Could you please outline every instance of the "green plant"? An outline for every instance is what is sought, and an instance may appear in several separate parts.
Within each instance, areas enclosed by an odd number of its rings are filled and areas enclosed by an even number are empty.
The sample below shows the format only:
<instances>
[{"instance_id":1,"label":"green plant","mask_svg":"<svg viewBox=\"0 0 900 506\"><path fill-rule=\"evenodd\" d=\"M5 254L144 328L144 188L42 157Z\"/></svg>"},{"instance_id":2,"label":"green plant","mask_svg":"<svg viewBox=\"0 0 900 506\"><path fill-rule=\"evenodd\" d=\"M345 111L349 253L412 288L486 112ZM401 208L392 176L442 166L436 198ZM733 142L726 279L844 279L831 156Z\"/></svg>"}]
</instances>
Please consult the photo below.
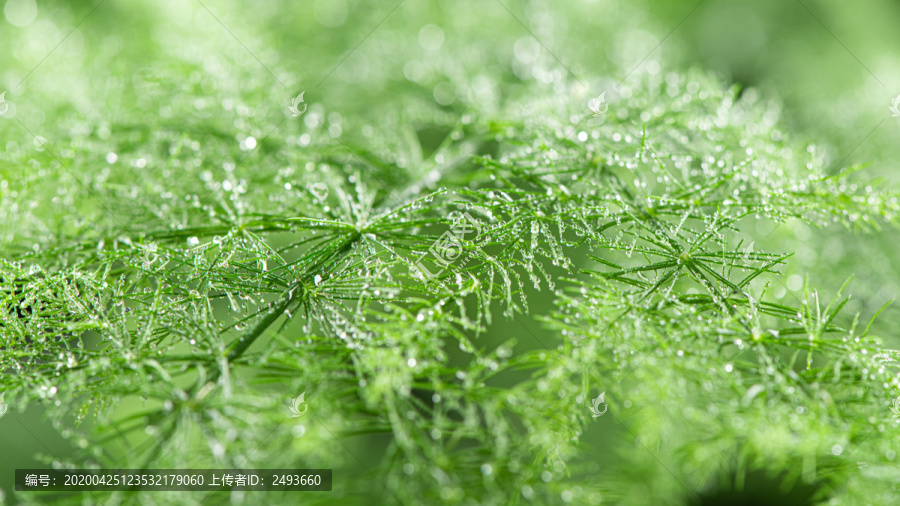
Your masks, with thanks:
<instances>
[{"instance_id":1,"label":"green plant","mask_svg":"<svg viewBox=\"0 0 900 506\"><path fill-rule=\"evenodd\" d=\"M31 206L24 222L37 230L8 243L0 271L4 311L0 319L0 385L12 407L39 402L81 450L66 462L107 467L336 467L353 476L322 501L366 502L362 493L401 503L613 502L664 504L704 498L728 472L737 484L751 472L786 473L777 483L815 483L814 498L836 497L848 503L895 497L891 399L897 395L896 351L884 348L855 317L840 314L847 299L842 290L826 304L809 288L794 305L766 296L790 253L748 250L748 221L839 223L864 231L897 217L896 193L862 190L849 180L852 170L826 175L815 156L777 130L773 109L696 72L674 77L676 90L652 76L613 102L606 116L591 117L582 88L531 85L497 111L472 102L461 112L418 103L402 114L386 114L376 139L354 130L337 137L318 125L301 138L291 126L236 148L218 118L112 124L113 137L96 129L79 138L75 149L97 154L109 146L141 176L137 185L128 169L92 172L67 147L51 143L4 160L6 168L37 163L44 175L4 172L12 187L47 192L47 170L72 184L55 209ZM440 266L429 251L441 235L471 218L481 229L459 239L460 259ZM290 429L288 400L305 391L310 413ZM610 408L604 418L590 418L590 399L605 390ZM203 94L189 86L170 106L182 110ZM127 499L190 501L177 494L157 492ZM556 311L535 312L533 299L555 299ZM489 336L498 329L516 329L516 338ZM856 472L857 460L870 463L868 472ZM250 502L279 500L250 495Z\"/></svg>"}]
</instances>

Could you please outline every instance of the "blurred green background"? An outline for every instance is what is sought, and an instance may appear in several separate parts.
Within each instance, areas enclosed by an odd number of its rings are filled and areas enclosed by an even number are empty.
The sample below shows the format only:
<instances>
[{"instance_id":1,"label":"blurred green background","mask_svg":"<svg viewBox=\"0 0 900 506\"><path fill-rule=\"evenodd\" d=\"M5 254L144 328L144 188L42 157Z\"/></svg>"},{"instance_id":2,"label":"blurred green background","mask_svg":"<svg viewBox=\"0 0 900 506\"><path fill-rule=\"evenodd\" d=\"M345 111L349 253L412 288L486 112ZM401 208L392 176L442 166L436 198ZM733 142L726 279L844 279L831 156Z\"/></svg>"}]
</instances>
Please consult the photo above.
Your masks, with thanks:
<instances>
[{"instance_id":1,"label":"blurred green background","mask_svg":"<svg viewBox=\"0 0 900 506\"><path fill-rule=\"evenodd\" d=\"M221 136L262 139L278 124L290 99L305 90L310 109L303 121L324 123L334 132L366 137L365 125L377 125L387 110L401 113L413 101L433 101L455 114L472 100L488 106L505 102L530 81L590 80L591 91L626 89L633 76L697 67L710 70L781 108L786 133L816 143L816 153L832 168L871 163L856 179L896 185L900 118L892 118L888 107L900 91L900 3L884 0L855 2L759 0L651 1L575 0L568 2L532 1L438 1L418 0L370 2L342 0L236 2L231 0L93 1L0 0L0 87L10 108L0 120L0 151L9 154L37 147L32 134L72 148L60 153L71 165L96 171L108 171L107 150L79 141L88 133L112 124L140 124L148 115L178 123L179 90L200 88L209 99L190 104L197 118L215 118L219 103L241 110L241 119L223 127ZM819 230L796 222L758 230L757 248L796 252L784 277L786 287L773 287L774 296L790 301L805 276L828 297L853 273L849 311L868 315L900 292L897 230L862 236L834 227ZM36 409L0 417L0 485L9 501L13 468L38 465L37 454L66 456L69 445ZM24 200L16 213L0 216L0 245L8 253L33 239L43 203L30 204L6 181L37 180L42 174L21 174L21 168L0 157L0 197ZM889 308L875 325L878 335L894 336L900 308ZM522 333L517 323L499 322L490 329L489 340ZM73 203L85 216L98 213L97 203ZM550 298L533 300L532 309L539 314Z\"/></svg>"}]
</instances>

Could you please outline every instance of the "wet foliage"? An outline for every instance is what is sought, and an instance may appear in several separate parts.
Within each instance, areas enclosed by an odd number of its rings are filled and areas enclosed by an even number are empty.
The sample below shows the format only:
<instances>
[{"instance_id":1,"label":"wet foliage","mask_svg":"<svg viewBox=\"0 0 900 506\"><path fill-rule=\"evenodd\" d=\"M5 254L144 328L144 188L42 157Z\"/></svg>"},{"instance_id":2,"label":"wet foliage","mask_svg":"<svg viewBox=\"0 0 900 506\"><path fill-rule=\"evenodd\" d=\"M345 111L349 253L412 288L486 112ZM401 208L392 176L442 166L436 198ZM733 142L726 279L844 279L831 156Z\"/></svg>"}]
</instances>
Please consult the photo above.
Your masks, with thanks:
<instances>
[{"instance_id":1,"label":"wet foliage","mask_svg":"<svg viewBox=\"0 0 900 506\"><path fill-rule=\"evenodd\" d=\"M54 115L67 127L52 140L19 132L0 155L0 216L10 218L0 232L0 385L12 414L39 404L74 449L69 455L43 457L58 466L120 468L336 468L336 489L327 496L304 495L321 503L480 504L712 504L759 487L780 489L769 500L870 504L896 501L897 418L890 408L900 385L897 356L870 327L878 307L856 314L845 310L854 284L828 294L817 292L814 278L776 297L793 252L770 248L760 225L828 227L870 232L898 222L897 192L865 180L861 165L829 172L816 147L794 139L781 126L777 104L699 71L645 73L616 88L602 75L569 76L522 43L514 62L515 86L479 73L477 58L453 67L452 46L446 60L408 59L395 100L339 108L309 92L299 119L282 103L253 101L268 92L269 75L237 65L238 55L197 61L188 55L109 79L105 101L118 113L102 118L58 104ZM224 497L155 492L65 496L61 501L274 503L293 499L276 494ZM424 48L442 46L444 31L423 28L417 37ZM290 401L302 394L309 411L292 418ZM377 49L387 54L404 44L388 37ZM28 126L28 104L18 98L17 117ZM594 417L592 400L603 394L607 410Z\"/></svg>"}]
</instances>

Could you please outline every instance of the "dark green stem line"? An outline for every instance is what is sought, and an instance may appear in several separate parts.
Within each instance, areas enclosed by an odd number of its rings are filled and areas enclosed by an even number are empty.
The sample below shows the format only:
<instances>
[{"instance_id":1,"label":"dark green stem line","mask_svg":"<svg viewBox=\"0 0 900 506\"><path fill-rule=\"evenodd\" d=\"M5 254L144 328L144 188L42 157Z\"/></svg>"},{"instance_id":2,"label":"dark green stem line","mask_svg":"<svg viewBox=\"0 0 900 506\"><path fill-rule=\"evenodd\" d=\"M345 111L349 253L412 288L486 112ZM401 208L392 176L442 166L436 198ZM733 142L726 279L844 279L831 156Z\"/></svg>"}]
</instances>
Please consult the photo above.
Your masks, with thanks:
<instances>
[{"instance_id":1,"label":"dark green stem line","mask_svg":"<svg viewBox=\"0 0 900 506\"><path fill-rule=\"evenodd\" d=\"M232 342L228 347L230 351L227 358L230 363L240 357L263 333L269 327L287 310L294 301L293 291L298 288L305 291L302 296L307 296L304 286L306 280L324 264L345 253L351 248L352 244L360 238L360 233L355 233L344 241L341 245L325 255L313 265L309 267L304 275L283 295L283 299L250 330L243 336Z\"/></svg>"},{"instance_id":2,"label":"dark green stem line","mask_svg":"<svg viewBox=\"0 0 900 506\"><path fill-rule=\"evenodd\" d=\"M228 353L228 361L230 362L241 356L265 330L275 322L286 311L293 300L291 296L285 298L265 316L247 333L229 346L234 348Z\"/></svg>"}]
</instances>

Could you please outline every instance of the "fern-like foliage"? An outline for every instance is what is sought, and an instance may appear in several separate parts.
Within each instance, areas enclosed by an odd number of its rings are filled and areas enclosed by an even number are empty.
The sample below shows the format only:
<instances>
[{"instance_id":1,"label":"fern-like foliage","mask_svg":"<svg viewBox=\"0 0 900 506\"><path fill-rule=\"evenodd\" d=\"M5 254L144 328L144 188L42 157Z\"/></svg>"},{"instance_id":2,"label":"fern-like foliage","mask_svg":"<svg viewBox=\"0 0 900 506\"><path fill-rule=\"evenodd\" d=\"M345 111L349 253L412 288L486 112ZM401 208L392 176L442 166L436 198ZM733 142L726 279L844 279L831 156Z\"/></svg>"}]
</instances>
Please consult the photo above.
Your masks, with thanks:
<instances>
[{"instance_id":1,"label":"fern-like foliage","mask_svg":"<svg viewBox=\"0 0 900 506\"><path fill-rule=\"evenodd\" d=\"M847 172L828 174L813 151L777 129L777 111L696 72L648 79L613 98L605 116L592 115L582 86L531 86L496 110L473 102L455 112L415 103L403 114L385 113L375 141L364 129L337 134L314 122L241 137L238 148L222 126L236 108L186 122L143 125L125 118L105 133L86 133L72 148L51 144L3 160L6 167L34 164L64 180L82 174L54 209L30 208L22 217L23 229L8 233L7 258L0 265L1 388L14 408L40 402L81 449L64 464L115 467L335 467L348 473L325 502L363 503L362 496L406 504L598 503L675 504L704 497L732 469L790 470L786 479L821 484L816 493L852 503L862 497L896 498L895 429L888 407L898 388L896 356L851 315L843 315L844 291L829 299L806 287L795 304L768 295L791 253L748 247L766 240L755 224L803 221L869 230L898 218L896 193L857 186ZM112 153L130 169L87 171L68 149ZM306 418L291 419L287 401L305 391ZM604 418L591 418L590 401L604 391L610 408ZM13 184L37 193L47 181L24 173ZM157 502L187 498L156 492L124 499ZM555 299L553 313L535 311L534 299ZM189 86L175 101L203 100ZM498 347L483 344L498 332L509 332ZM250 502L288 501L269 495L245 497ZM647 488L637 492L630 484L639 473ZM856 461L869 462L869 472L857 472Z\"/></svg>"}]
</instances>

